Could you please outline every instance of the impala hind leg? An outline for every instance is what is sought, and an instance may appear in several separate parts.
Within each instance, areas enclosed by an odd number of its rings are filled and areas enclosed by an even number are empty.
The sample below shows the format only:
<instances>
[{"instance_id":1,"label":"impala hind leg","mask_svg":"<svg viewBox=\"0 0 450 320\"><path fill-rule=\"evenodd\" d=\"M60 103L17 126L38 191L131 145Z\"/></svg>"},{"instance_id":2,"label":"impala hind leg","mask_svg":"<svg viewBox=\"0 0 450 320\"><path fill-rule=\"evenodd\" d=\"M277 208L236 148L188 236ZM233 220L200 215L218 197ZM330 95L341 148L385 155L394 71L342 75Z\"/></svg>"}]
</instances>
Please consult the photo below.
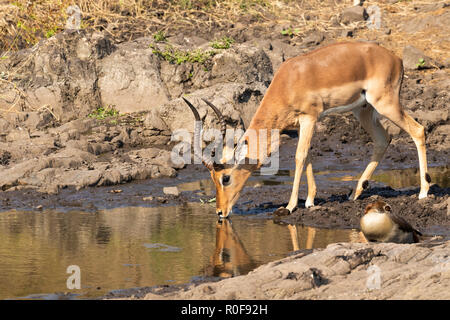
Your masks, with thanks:
<instances>
[{"instance_id":1,"label":"impala hind leg","mask_svg":"<svg viewBox=\"0 0 450 320\"><path fill-rule=\"evenodd\" d=\"M427 196L431 179L427 171L427 163L425 141L425 131L423 126L418 123L402 109L397 96L393 97L388 96L373 103L371 103L377 111L409 134L413 140L416 146L418 154L420 169L420 176L421 186L419 195L419 199L426 198Z\"/></svg>"},{"instance_id":2,"label":"impala hind leg","mask_svg":"<svg viewBox=\"0 0 450 320\"><path fill-rule=\"evenodd\" d=\"M379 163L383 157L391 139L389 135L381 124L373 107L369 105L365 105L367 106L358 108L353 111L354 116L359 120L362 126L370 135L374 144L374 148L370 163L369 163L358 181L356 188L350 196L350 199L355 200L360 196L364 189L368 187L368 182Z\"/></svg>"},{"instance_id":3,"label":"impala hind leg","mask_svg":"<svg viewBox=\"0 0 450 320\"><path fill-rule=\"evenodd\" d=\"M299 118L300 129L299 130L299 139L296 151L295 160L296 166L294 178L293 187L290 199L288 204L286 208L291 213L297 207L298 201L298 194L301 176L302 174L303 168L308 157L308 152L317 119L315 117L308 115L301 115ZM312 165L309 163L308 167L310 168L310 176L312 176Z\"/></svg>"},{"instance_id":4,"label":"impala hind leg","mask_svg":"<svg viewBox=\"0 0 450 320\"><path fill-rule=\"evenodd\" d=\"M307 187L307 196L305 204L306 209L314 206L314 200L316 193L316 185L313 173L313 170L311 161L311 157L312 156L308 155L306 161L306 167Z\"/></svg>"}]
</instances>

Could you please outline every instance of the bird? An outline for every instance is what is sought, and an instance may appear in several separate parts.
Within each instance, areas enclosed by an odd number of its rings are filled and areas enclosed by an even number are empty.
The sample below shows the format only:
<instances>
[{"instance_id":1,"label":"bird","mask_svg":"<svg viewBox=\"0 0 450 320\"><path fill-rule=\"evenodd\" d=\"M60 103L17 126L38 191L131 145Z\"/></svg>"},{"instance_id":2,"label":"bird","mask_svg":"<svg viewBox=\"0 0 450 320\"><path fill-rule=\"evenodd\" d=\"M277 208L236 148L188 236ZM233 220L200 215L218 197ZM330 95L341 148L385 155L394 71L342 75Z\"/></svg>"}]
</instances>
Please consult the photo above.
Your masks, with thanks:
<instances>
[{"instance_id":1,"label":"bird","mask_svg":"<svg viewBox=\"0 0 450 320\"><path fill-rule=\"evenodd\" d=\"M363 234L368 241L373 242L383 242L406 243L416 243L420 241L421 232L416 229L402 217L394 213L391 206L382 200L379 200L375 202L367 205L363 216L360 220L360 227Z\"/></svg>"}]
</instances>

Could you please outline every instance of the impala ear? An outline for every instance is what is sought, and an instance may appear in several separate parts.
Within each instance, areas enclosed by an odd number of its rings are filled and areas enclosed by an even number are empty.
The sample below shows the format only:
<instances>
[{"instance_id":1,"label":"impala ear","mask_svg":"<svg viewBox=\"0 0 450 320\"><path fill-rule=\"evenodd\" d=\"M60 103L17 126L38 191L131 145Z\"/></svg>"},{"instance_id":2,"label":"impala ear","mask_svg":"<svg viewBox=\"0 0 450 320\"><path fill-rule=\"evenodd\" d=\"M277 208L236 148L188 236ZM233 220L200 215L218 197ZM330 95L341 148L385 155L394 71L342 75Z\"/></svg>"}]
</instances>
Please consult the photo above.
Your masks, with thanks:
<instances>
[{"instance_id":1,"label":"impala ear","mask_svg":"<svg viewBox=\"0 0 450 320\"><path fill-rule=\"evenodd\" d=\"M202 162L205 167L210 171L213 171L214 169L214 165L212 161L207 160L203 160Z\"/></svg>"}]
</instances>

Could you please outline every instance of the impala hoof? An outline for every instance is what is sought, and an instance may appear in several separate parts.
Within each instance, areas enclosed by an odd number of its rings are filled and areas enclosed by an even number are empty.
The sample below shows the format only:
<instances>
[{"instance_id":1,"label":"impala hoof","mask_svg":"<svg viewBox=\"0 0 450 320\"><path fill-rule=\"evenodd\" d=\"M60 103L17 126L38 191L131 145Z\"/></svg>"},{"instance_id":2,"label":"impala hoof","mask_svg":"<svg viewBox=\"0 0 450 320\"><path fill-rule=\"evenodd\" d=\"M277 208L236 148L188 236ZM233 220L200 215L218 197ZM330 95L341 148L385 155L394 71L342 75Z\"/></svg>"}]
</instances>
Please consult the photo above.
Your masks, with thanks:
<instances>
[{"instance_id":1,"label":"impala hoof","mask_svg":"<svg viewBox=\"0 0 450 320\"><path fill-rule=\"evenodd\" d=\"M421 199L423 199L427 198L428 194L428 192L420 192L419 196L418 197L419 201Z\"/></svg>"},{"instance_id":2,"label":"impala hoof","mask_svg":"<svg viewBox=\"0 0 450 320\"><path fill-rule=\"evenodd\" d=\"M274 215L279 216L284 216L289 215L292 213L289 210L283 207L281 207L277 209L274 213Z\"/></svg>"},{"instance_id":3,"label":"impala hoof","mask_svg":"<svg viewBox=\"0 0 450 320\"><path fill-rule=\"evenodd\" d=\"M314 201L308 201L308 199L305 203L305 208L310 208L314 206Z\"/></svg>"}]
</instances>

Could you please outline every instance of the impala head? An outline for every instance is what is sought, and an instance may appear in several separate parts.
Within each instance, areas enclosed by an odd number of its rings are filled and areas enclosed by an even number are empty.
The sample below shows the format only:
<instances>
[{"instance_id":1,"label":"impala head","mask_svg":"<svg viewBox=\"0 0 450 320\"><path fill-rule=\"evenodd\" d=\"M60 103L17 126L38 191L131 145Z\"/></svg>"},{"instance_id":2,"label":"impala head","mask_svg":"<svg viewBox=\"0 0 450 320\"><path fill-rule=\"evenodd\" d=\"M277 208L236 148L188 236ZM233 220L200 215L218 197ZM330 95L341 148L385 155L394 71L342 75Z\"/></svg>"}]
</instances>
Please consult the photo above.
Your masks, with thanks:
<instances>
[{"instance_id":1,"label":"impala head","mask_svg":"<svg viewBox=\"0 0 450 320\"><path fill-rule=\"evenodd\" d=\"M247 160L243 163L235 163L229 164L227 160L231 157L235 150L228 150L224 148L224 155L220 161L216 162L213 159L203 156L202 162L209 170L216 189L216 213L221 218L226 218L231 213L233 205L235 204L239 197L241 191L252 172L256 168L256 164L246 164L250 162ZM222 137L224 138L226 129L225 125L225 121L220 111L212 104L204 99L202 100L212 108L219 119L221 126ZM197 123L201 120L197 110L189 101L183 98L194 114L195 119ZM194 134L194 139L200 139L200 128L196 126Z\"/></svg>"}]
</instances>

